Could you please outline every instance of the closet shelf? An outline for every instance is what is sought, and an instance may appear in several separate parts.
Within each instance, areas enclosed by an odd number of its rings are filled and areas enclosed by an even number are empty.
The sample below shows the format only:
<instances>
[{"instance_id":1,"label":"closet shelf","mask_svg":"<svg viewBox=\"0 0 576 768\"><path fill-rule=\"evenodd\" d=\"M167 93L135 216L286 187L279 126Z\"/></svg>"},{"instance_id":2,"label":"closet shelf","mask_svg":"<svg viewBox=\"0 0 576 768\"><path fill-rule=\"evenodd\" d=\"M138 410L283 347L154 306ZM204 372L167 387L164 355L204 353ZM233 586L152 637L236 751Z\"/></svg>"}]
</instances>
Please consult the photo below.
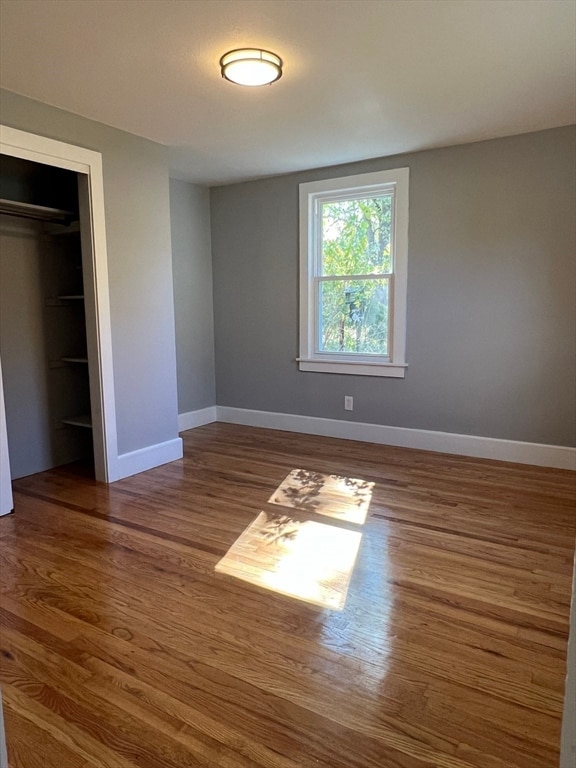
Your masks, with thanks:
<instances>
[{"instance_id":1,"label":"closet shelf","mask_svg":"<svg viewBox=\"0 0 576 768\"><path fill-rule=\"evenodd\" d=\"M71 365L75 366L79 364L83 366L88 364L88 359L80 357L62 357L48 361L48 366L50 369L67 368Z\"/></svg>"},{"instance_id":2,"label":"closet shelf","mask_svg":"<svg viewBox=\"0 0 576 768\"><path fill-rule=\"evenodd\" d=\"M92 423L90 415L80 415L80 416L63 419L61 423L68 425L76 426L84 428L92 429Z\"/></svg>"},{"instance_id":3,"label":"closet shelf","mask_svg":"<svg viewBox=\"0 0 576 768\"><path fill-rule=\"evenodd\" d=\"M44 227L44 234L51 236L65 236L76 235L80 233L80 224L78 220L74 220L69 224L51 224Z\"/></svg>"},{"instance_id":4,"label":"closet shelf","mask_svg":"<svg viewBox=\"0 0 576 768\"><path fill-rule=\"evenodd\" d=\"M0 212L14 216L52 222L58 222L62 223L71 221L76 218L77 214L67 210L20 202L1 198L0 201Z\"/></svg>"},{"instance_id":5,"label":"closet shelf","mask_svg":"<svg viewBox=\"0 0 576 768\"><path fill-rule=\"evenodd\" d=\"M60 300L84 300L84 295L76 294L67 294L65 295L58 295L56 298Z\"/></svg>"}]
</instances>

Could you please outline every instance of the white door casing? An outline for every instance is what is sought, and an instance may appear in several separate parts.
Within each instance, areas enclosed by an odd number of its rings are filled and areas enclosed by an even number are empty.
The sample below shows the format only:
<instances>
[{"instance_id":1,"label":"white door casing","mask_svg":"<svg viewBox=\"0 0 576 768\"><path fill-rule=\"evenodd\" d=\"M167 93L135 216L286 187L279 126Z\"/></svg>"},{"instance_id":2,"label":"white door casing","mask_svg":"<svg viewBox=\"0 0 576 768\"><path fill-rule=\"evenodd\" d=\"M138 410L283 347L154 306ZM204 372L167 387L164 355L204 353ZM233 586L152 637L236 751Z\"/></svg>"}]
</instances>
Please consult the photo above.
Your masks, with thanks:
<instances>
[{"instance_id":1,"label":"white door casing","mask_svg":"<svg viewBox=\"0 0 576 768\"><path fill-rule=\"evenodd\" d=\"M0 362L0 516L10 513L13 509L13 498L12 494L10 464L8 450L6 423L5 413L1 359Z\"/></svg>"}]
</instances>

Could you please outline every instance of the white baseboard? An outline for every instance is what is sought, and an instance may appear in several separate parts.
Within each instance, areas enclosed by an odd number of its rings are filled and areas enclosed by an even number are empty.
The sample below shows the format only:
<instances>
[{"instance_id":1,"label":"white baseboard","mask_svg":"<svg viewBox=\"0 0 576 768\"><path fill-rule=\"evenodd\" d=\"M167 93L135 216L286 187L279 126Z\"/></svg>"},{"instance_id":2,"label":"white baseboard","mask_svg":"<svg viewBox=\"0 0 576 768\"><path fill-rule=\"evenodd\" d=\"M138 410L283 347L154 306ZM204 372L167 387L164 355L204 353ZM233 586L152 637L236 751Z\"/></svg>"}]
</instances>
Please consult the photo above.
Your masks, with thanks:
<instances>
[{"instance_id":1,"label":"white baseboard","mask_svg":"<svg viewBox=\"0 0 576 768\"><path fill-rule=\"evenodd\" d=\"M217 419L217 413L216 406L212 406L206 408L184 413L178 415L178 431L181 432L211 423L215 422Z\"/></svg>"},{"instance_id":2,"label":"white baseboard","mask_svg":"<svg viewBox=\"0 0 576 768\"><path fill-rule=\"evenodd\" d=\"M128 453L119 455L117 461L113 477L108 480L111 482L125 478L182 458L183 454L183 443L181 437L170 440Z\"/></svg>"},{"instance_id":3,"label":"white baseboard","mask_svg":"<svg viewBox=\"0 0 576 768\"><path fill-rule=\"evenodd\" d=\"M216 406L217 421L332 437L474 457L565 469L576 470L576 448L532 443L485 437L379 425L289 414Z\"/></svg>"}]
</instances>

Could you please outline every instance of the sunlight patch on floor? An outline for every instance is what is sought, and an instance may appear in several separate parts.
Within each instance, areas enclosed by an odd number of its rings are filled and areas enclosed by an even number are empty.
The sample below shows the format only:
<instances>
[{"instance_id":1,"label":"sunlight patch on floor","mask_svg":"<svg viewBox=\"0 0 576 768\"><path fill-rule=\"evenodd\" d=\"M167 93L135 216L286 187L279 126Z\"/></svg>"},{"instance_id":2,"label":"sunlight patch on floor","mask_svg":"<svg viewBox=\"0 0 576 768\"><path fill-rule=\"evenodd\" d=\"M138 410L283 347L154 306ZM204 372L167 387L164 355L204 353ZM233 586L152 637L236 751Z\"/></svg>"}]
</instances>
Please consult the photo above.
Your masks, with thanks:
<instances>
[{"instance_id":1,"label":"sunlight patch on floor","mask_svg":"<svg viewBox=\"0 0 576 768\"><path fill-rule=\"evenodd\" d=\"M348 588L362 537L361 533L309 520L296 520L286 515L280 515L262 511L251 525L246 529L216 566L216 572L233 576L258 586L326 608L342 610L345 604Z\"/></svg>"},{"instance_id":2,"label":"sunlight patch on floor","mask_svg":"<svg viewBox=\"0 0 576 768\"><path fill-rule=\"evenodd\" d=\"M293 469L269 499L269 503L326 516L336 520L358 524L364 524L370 504L374 483L363 480L319 473L301 469Z\"/></svg>"}]
</instances>

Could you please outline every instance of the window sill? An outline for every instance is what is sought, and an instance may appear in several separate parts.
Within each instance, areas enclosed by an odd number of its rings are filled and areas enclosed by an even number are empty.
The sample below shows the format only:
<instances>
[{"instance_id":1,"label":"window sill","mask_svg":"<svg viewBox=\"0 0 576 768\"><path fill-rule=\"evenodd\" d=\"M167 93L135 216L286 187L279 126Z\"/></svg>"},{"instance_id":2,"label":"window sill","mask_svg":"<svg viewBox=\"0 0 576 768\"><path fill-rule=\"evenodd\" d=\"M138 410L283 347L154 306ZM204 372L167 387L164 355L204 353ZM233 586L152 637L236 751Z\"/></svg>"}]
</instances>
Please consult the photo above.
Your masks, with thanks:
<instances>
[{"instance_id":1,"label":"window sill","mask_svg":"<svg viewBox=\"0 0 576 768\"><path fill-rule=\"evenodd\" d=\"M303 358L297 358L300 371L344 374L399 378L404 378L407 364L382 363L374 362L364 362L333 360L326 360Z\"/></svg>"}]
</instances>

